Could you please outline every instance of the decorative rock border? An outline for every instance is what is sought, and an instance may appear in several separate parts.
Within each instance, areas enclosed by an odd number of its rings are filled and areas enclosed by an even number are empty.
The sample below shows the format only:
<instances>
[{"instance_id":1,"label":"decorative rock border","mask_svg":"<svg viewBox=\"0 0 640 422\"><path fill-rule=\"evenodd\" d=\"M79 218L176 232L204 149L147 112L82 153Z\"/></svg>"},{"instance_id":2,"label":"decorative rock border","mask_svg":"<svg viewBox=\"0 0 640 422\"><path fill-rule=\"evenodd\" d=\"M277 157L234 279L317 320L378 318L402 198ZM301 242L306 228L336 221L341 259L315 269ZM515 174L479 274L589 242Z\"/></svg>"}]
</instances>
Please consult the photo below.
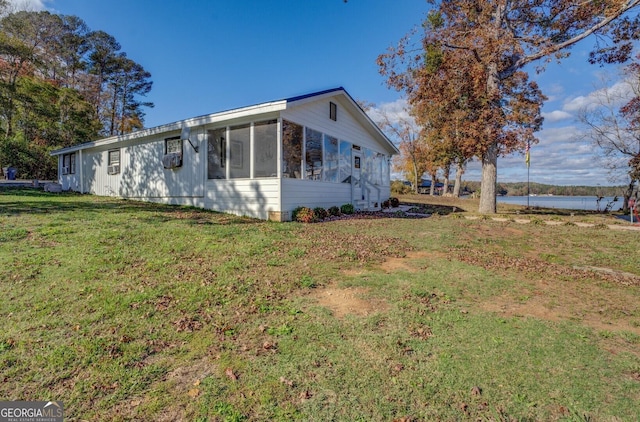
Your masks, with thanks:
<instances>
[{"instance_id":1,"label":"decorative rock border","mask_svg":"<svg viewBox=\"0 0 640 422\"><path fill-rule=\"evenodd\" d=\"M640 231L640 225L620 225L612 224L610 225L606 225L609 229L620 230ZM532 220L528 219L516 219L512 220L502 217L489 217L490 220L494 221L503 222L507 222L512 221L518 224L531 224ZM558 226L567 223L563 221L551 220L538 220L547 225L552 226ZM599 224L580 222L573 222L574 225L578 227L588 228L597 226ZM486 218L478 216L472 215L463 217L469 220L480 220Z\"/></svg>"}]
</instances>

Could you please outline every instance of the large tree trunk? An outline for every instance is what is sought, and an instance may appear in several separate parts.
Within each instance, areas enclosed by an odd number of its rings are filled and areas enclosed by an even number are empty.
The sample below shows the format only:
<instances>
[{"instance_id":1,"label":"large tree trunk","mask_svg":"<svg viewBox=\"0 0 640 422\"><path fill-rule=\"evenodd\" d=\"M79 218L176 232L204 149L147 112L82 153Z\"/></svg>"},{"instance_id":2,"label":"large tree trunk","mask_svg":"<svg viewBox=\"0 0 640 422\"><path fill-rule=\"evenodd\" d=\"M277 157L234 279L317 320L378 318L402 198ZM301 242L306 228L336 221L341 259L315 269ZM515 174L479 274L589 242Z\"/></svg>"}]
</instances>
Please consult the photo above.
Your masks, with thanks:
<instances>
[{"instance_id":1,"label":"large tree trunk","mask_svg":"<svg viewBox=\"0 0 640 422\"><path fill-rule=\"evenodd\" d=\"M453 191L453 196L455 197L459 197L460 195L460 190L462 178L462 174L463 175L465 170L463 165L459 164L457 166L455 181Z\"/></svg>"},{"instance_id":2,"label":"large tree trunk","mask_svg":"<svg viewBox=\"0 0 640 422\"><path fill-rule=\"evenodd\" d=\"M628 202L631 197L633 193L636 181L635 179L632 179L623 194L624 198L623 199L623 205L622 212L626 214L629 210Z\"/></svg>"},{"instance_id":3,"label":"large tree trunk","mask_svg":"<svg viewBox=\"0 0 640 422\"><path fill-rule=\"evenodd\" d=\"M413 186L414 194L418 194L419 192L419 181L421 181L421 177L418 174L418 169L417 164L415 158L413 161L414 177Z\"/></svg>"},{"instance_id":4,"label":"large tree trunk","mask_svg":"<svg viewBox=\"0 0 640 422\"><path fill-rule=\"evenodd\" d=\"M448 194L449 192L449 183L450 169L450 165L446 165L443 169L443 186L442 195L444 196Z\"/></svg>"},{"instance_id":5,"label":"large tree trunk","mask_svg":"<svg viewBox=\"0 0 640 422\"><path fill-rule=\"evenodd\" d=\"M479 212L485 214L496 214L496 192L498 146L495 132L491 123L487 123L486 135L491 143L487 149L482 155L481 159L482 163L481 193L480 197ZM487 93L492 102L489 107L500 107L499 100L495 99L500 98L499 89L500 91L497 62L489 63L487 79ZM500 21L502 7L496 7L496 21ZM498 31L499 23L496 23L496 40Z\"/></svg>"},{"instance_id":6,"label":"large tree trunk","mask_svg":"<svg viewBox=\"0 0 640 422\"><path fill-rule=\"evenodd\" d=\"M481 160L482 164L481 191L479 207L479 212L483 214L495 214L497 210L496 201L497 166L498 150L498 143L497 134L494 127L492 127L492 123L488 122L486 128L486 132L487 140L490 144L486 151L482 154ZM488 64L487 69L487 78L486 87L488 98L491 100L489 106L495 108L501 108L500 100L502 97L500 94L500 80L498 72L498 58L494 57ZM494 21L491 30L492 39L498 40L500 36L500 29L504 18L503 13L505 5L499 1L494 12Z\"/></svg>"},{"instance_id":7,"label":"large tree trunk","mask_svg":"<svg viewBox=\"0 0 640 422\"><path fill-rule=\"evenodd\" d=\"M482 168L481 189L479 209L479 212L485 214L496 213L496 194L497 172L497 155L498 148L496 143L494 141L482 157Z\"/></svg>"},{"instance_id":8,"label":"large tree trunk","mask_svg":"<svg viewBox=\"0 0 640 422\"><path fill-rule=\"evenodd\" d=\"M436 174L432 172L431 177L430 196L435 196L435 190L437 181Z\"/></svg>"}]
</instances>

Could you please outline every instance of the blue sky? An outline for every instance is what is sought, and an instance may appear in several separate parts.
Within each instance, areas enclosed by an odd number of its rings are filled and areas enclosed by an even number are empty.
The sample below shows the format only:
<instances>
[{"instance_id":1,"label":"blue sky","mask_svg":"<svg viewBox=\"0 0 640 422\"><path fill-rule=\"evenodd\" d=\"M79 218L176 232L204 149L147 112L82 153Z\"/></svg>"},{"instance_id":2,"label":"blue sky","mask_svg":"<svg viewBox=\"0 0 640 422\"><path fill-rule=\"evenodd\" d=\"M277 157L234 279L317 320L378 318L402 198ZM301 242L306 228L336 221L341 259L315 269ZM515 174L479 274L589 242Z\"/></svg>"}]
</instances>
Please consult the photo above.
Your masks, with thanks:
<instances>
[{"instance_id":1,"label":"blue sky","mask_svg":"<svg viewBox=\"0 0 640 422\"><path fill-rule=\"evenodd\" d=\"M152 74L153 88L147 99L155 104L155 108L147 109L145 125L151 127L191 117L341 86L356 99L374 103L382 109L394 110L402 105L402 94L387 88L375 62L377 57L423 20L428 8L425 0L321 0L186 0L182 1L138 0L12 0L18 7L79 16L93 30L102 30L114 36L130 58L139 63ZM532 74L550 100L543 106L546 119L542 132L537 133L541 143L532 148L530 179L534 182L570 185L611 185L607 171L597 164L593 146L575 139L581 133L575 119L578 104L585 105L593 96L594 86L603 70L586 62L586 56L593 41L587 41L560 65L550 64L546 72L540 75ZM523 155L514 155L498 160L498 181L524 181L528 177ZM478 163L469 165L465 180L480 180Z\"/></svg>"}]
</instances>

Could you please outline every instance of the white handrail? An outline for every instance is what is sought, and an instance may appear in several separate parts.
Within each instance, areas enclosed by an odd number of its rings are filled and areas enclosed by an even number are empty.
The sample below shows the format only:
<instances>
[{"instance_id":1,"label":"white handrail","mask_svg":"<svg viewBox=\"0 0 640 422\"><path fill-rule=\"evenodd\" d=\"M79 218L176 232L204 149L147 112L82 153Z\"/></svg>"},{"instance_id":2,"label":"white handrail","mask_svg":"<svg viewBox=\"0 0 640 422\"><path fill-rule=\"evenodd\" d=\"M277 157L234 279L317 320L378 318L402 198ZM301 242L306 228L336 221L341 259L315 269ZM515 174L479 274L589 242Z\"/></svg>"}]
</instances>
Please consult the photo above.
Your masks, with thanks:
<instances>
[{"instance_id":1,"label":"white handrail","mask_svg":"<svg viewBox=\"0 0 640 422\"><path fill-rule=\"evenodd\" d=\"M369 180L365 177L361 177L361 182L364 188L366 189L367 193L367 201L369 205L371 204L370 189L364 186L370 186L374 188L377 192L377 199L376 203L380 206L381 202L380 200L381 190L378 186L368 181Z\"/></svg>"}]
</instances>

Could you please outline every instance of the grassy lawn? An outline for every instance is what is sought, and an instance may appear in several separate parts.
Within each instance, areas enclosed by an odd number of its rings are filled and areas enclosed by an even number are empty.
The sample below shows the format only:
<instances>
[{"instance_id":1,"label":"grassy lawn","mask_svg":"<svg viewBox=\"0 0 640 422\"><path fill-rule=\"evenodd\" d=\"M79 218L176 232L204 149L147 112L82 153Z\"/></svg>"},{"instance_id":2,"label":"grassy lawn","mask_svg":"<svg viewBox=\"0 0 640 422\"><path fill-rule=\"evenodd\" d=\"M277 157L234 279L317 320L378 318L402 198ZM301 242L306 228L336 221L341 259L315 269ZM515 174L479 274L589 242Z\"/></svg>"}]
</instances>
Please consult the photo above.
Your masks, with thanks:
<instances>
[{"instance_id":1,"label":"grassy lawn","mask_svg":"<svg viewBox=\"0 0 640 422\"><path fill-rule=\"evenodd\" d=\"M550 225L460 218L460 212L423 219L354 219L307 225L265 222L200 210L70 194L50 194L27 190L0 190L0 400L63 400L66 420L230 421L253 420L379 421L458 420L509 420L623 421L640 419L640 232L566 224Z\"/></svg>"}]
</instances>

